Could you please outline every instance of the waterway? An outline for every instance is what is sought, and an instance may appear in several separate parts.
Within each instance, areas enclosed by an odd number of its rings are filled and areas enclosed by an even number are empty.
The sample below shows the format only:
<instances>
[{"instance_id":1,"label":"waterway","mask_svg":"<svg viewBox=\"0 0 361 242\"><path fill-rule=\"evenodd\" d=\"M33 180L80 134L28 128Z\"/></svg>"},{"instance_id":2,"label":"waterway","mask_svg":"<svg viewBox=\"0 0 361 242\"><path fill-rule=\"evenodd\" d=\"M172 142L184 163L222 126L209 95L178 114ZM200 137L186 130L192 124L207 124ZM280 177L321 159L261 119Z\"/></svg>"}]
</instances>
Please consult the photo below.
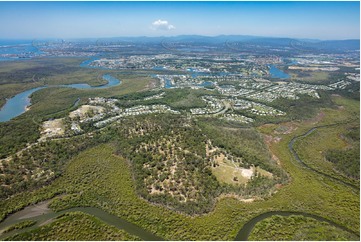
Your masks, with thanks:
<instances>
[{"instance_id":1,"label":"waterway","mask_svg":"<svg viewBox=\"0 0 361 242\"><path fill-rule=\"evenodd\" d=\"M272 216L286 216L297 215L312 218L322 222L326 222L333 226L346 231L355 235L358 236L356 233L349 229L332 221L322 217L316 215L303 212L281 211L270 211L272 212L267 212L259 215L255 217L246 223L241 229L238 233L235 239L237 241L247 241L249 236L253 229L256 224L261 221Z\"/></svg>"},{"instance_id":2,"label":"waterway","mask_svg":"<svg viewBox=\"0 0 361 242\"><path fill-rule=\"evenodd\" d=\"M35 56L39 56L44 53L42 52L34 45L33 45L32 41L26 40L0 40L0 61L9 61L20 60L29 59Z\"/></svg>"},{"instance_id":3,"label":"waterway","mask_svg":"<svg viewBox=\"0 0 361 242\"><path fill-rule=\"evenodd\" d=\"M111 87L119 85L121 82L121 81L108 74L106 74L101 77L105 80L109 82L108 83L104 85L96 86L90 86L89 84L83 83L74 84L60 85L56 85L53 87L67 87L79 89L102 89Z\"/></svg>"},{"instance_id":4,"label":"waterway","mask_svg":"<svg viewBox=\"0 0 361 242\"><path fill-rule=\"evenodd\" d=\"M3 239L16 233L24 232L40 226L49 222L58 216L67 212L80 211L94 216L106 223L114 226L120 229L123 229L129 233L137 236L145 240L161 240L163 239L146 230L136 225L118 217L110 214L98 208L88 207L77 207L57 212L50 211L47 206L50 200L43 202L36 205L32 205L7 217L4 221L0 223L0 232L7 227L19 222L30 219L36 221L37 223L30 227L19 230L9 232L5 234L0 234L0 239ZM330 220L317 215L295 211L269 211L261 214L248 221L239 231L235 239L237 241L246 241L257 223L265 219L276 215L283 216L300 215L298 216L310 217L319 221L328 223L333 226L353 234L359 237L355 232ZM295 159L304 165L307 166L299 157L293 147L294 144L297 139L306 137L319 128L329 127L351 122L353 120L345 122L313 127L304 134L294 137L289 143L289 148ZM344 184L349 186L354 187L350 184ZM326 174L319 173L323 175L328 175ZM337 180L337 178L332 178ZM314 171L319 172L312 169Z\"/></svg>"},{"instance_id":5,"label":"waterway","mask_svg":"<svg viewBox=\"0 0 361 242\"><path fill-rule=\"evenodd\" d=\"M270 72L272 78L274 78L287 79L291 77L286 73L282 71L275 66L273 65L268 66L270 67L269 73Z\"/></svg>"},{"instance_id":6,"label":"waterway","mask_svg":"<svg viewBox=\"0 0 361 242\"><path fill-rule=\"evenodd\" d=\"M6 104L1 108L0 113L0 122L4 122L8 121L13 118L18 116L26 111L26 107L27 107L31 104L30 95L35 92L44 88L46 87L38 87L36 88L30 89L18 94L11 98L7 100Z\"/></svg>"},{"instance_id":7,"label":"waterway","mask_svg":"<svg viewBox=\"0 0 361 242\"><path fill-rule=\"evenodd\" d=\"M90 64L94 61L99 59L101 57L97 56L94 56L84 61L80 64L80 67L86 68L97 69L106 69L108 68L103 68L95 66L90 66Z\"/></svg>"},{"instance_id":8,"label":"waterway","mask_svg":"<svg viewBox=\"0 0 361 242\"><path fill-rule=\"evenodd\" d=\"M294 148L294 143L299 139L305 138L306 137L315 131L316 129L329 127L336 126L342 124L349 123L347 122L343 122L341 123L337 123L325 125L314 127L309 130L305 133L301 135L295 137L289 142L288 147L290 151L295 159L296 160L306 168L314 172L323 176L331 179L338 182L350 187L358 191L359 191L359 187L354 184L330 175L318 170L313 168L306 163L301 159L297 153ZM354 120L352 120L348 122L352 122Z\"/></svg>"},{"instance_id":9,"label":"waterway","mask_svg":"<svg viewBox=\"0 0 361 242\"><path fill-rule=\"evenodd\" d=\"M124 230L130 234L137 236L143 240L148 241L160 241L164 239L134 224L116 216L108 213L98 208L92 207L77 207L64 210L57 212L52 211L48 207L50 200L48 200L35 205L31 205L7 217L4 221L0 223L0 232L12 225L26 220L31 220L36 221L36 224L30 227L12 231L6 233L0 234L0 240L13 235L16 234L25 232L46 224L52 221L57 217L65 213L70 212L74 212L78 211L94 216L99 219L108 224L116 227L120 229Z\"/></svg>"},{"instance_id":10,"label":"waterway","mask_svg":"<svg viewBox=\"0 0 361 242\"><path fill-rule=\"evenodd\" d=\"M56 217L68 212L74 212L79 211L94 216L99 219L108 224L124 230L129 233L135 235L144 240L149 241L160 241L164 239L126 220L106 212L98 208L92 207L76 207L56 212L52 211L48 207L50 200L34 205L31 205L9 216L3 221L0 224L0 239L2 240L7 237L34 229L49 223L53 221ZM353 234L359 237L355 232L326 218L316 215L303 212L289 211L270 211L259 215L248 221L239 231L235 238L235 241L246 241L257 223L272 216L288 216L295 215L313 218L319 221L328 223L333 226ZM11 231L6 233L2 233L3 230L10 226L25 220L29 220L36 221L36 224L30 227Z\"/></svg>"},{"instance_id":11,"label":"waterway","mask_svg":"<svg viewBox=\"0 0 361 242\"><path fill-rule=\"evenodd\" d=\"M121 81L110 75L106 73L102 78L109 82L105 85L97 86L91 86L85 83L76 84L60 85L44 86L30 89L18 94L11 98L7 100L7 101L0 111L0 122L5 122L10 120L20 115L25 112L27 107L31 105L31 101L30 96L35 92L42 89L50 87L64 87L80 89L102 89L116 86L121 84Z\"/></svg>"},{"instance_id":12,"label":"waterway","mask_svg":"<svg viewBox=\"0 0 361 242\"><path fill-rule=\"evenodd\" d=\"M313 218L319 221L326 222L336 227L356 235L356 236L360 236L349 229L334 222L325 218L315 215L302 212L277 211L276 211L268 212L259 215L255 217L246 223L241 229L236 236L235 240L242 241L246 241L248 238L255 225L262 220L275 215L286 216L296 215L300 215ZM301 138L305 138L316 130L316 129L321 128L336 126L342 124L348 123L353 121L352 119L351 121L331 124L314 127L309 130L303 134L295 137L289 142L288 147L294 158L301 164L306 168L312 170L312 171L329 178L341 183L345 185L353 188L359 191L359 187L355 185L342 180L324 173L313 168L309 166L299 157L297 153L294 149L293 146L296 141Z\"/></svg>"}]
</instances>

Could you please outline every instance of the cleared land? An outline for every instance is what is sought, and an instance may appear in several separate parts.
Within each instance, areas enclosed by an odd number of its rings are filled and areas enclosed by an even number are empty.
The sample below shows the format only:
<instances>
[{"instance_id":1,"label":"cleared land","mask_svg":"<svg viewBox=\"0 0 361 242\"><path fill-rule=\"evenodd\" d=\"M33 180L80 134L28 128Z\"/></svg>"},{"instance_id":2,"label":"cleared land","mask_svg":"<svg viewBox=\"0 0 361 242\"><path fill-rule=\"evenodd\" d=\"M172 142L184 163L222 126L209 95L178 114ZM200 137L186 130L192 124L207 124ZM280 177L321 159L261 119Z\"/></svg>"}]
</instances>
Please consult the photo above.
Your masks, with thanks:
<instances>
[{"instance_id":1,"label":"cleared land","mask_svg":"<svg viewBox=\"0 0 361 242\"><path fill-rule=\"evenodd\" d=\"M287 72L291 75L291 79L307 82L313 83L317 83L321 84L328 81L330 76L330 74L329 72L321 71L294 71L290 70Z\"/></svg>"},{"instance_id":2,"label":"cleared land","mask_svg":"<svg viewBox=\"0 0 361 242\"><path fill-rule=\"evenodd\" d=\"M42 137L40 138L43 139L59 136L63 135L65 132L64 119L55 119L53 120L45 121L43 124L41 132Z\"/></svg>"}]
</instances>

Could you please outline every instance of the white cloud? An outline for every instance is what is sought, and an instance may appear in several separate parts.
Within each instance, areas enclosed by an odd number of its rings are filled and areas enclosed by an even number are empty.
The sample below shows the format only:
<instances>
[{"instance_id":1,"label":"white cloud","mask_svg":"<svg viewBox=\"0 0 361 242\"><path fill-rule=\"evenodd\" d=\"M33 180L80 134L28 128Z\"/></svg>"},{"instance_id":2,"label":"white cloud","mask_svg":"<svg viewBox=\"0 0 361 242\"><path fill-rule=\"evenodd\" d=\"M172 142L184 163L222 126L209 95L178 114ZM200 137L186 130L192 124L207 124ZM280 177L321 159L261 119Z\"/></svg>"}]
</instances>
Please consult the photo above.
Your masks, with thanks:
<instances>
[{"instance_id":1,"label":"white cloud","mask_svg":"<svg viewBox=\"0 0 361 242\"><path fill-rule=\"evenodd\" d=\"M152 27L151 28L155 30L170 30L175 29L175 26L169 23L168 22L167 20L163 20L159 19L160 20L157 20L152 23Z\"/></svg>"}]
</instances>

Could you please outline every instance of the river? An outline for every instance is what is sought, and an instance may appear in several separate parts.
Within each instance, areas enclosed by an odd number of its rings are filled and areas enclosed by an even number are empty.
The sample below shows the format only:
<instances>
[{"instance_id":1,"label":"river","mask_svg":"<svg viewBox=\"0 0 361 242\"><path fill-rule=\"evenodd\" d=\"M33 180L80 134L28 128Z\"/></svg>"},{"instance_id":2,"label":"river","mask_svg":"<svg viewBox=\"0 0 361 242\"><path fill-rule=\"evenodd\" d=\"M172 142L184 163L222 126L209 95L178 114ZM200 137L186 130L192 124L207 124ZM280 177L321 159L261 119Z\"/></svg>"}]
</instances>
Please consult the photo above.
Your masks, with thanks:
<instances>
[{"instance_id":1,"label":"river","mask_svg":"<svg viewBox=\"0 0 361 242\"><path fill-rule=\"evenodd\" d=\"M235 239L237 241L247 241L250 234L257 223L269 217L278 215L279 216L284 216L299 215L312 218L322 222L326 222L330 224L331 225L351 233L360 236L351 230L332 221L322 217L316 215L303 212L281 211L270 211L272 212L267 212L259 215L255 217L246 223L238 233Z\"/></svg>"},{"instance_id":2,"label":"river","mask_svg":"<svg viewBox=\"0 0 361 242\"><path fill-rule=\"evenodd\" d=\"M247 240L251 232L256 224L266 218L276 215L285 216L296 215L300 215L313 218L319 221L326 222L336 227L359 236L349 229L334 222L325 218L315 215L302 212L282 211L274 211L270 212L266 212L255 217L246 223L238 233L235 239L239 241L243 241ZM312 170L312 171L324 176L341 183L354 189L359 190L359 188L355 185L332 176L317 170L309 166L300 158L296 152L293 147L294 144L298 139L306 137L319 128L331 127L334 126L351 122L354 120L350 121L318 126L312 128L303 134L296 136L289 142L288 147L294 158L301 164L306 168Z\"/></svg>"},{"instance_id":3,"label":"river","mask_svg":"<svg viewBox=\"0 0 361 242\"><path fill-rule=\"evenodd\" d=\"M136 225L118 217L110 214L98 208L88 207L78 207L65 210L58 212L54 212L47 208L47 204L51 201L49 200L36 205L32 205L7 217L4 221L0 223L0 231L11 225L29 219L34 220L38 223L30 227L19 230L12 231L2 235L0 235L0 239L3 239L14 234L27 231L37 227L64 213L69 212L80 211L94 216L103 221L120 229L123 229L129 233L137 236L145 240L162 240L162 238L158 237L150 232ZM255 225L259 222L269 217L277 215L281 216L302 215L300 216L310 217L322 222L326 222L333 226L359 236L356 233L349 229L332 221L317 215L302 212L292 211L269 211L261 214L248 221L239 231L235 239L237 241L243 241L247 240ZM338 125L344 123L337 123L314 127L303 134L295 137L289 142L289 148L295 159L304 165L309 168L298 156L293 147L294 142L299 138L305 137L318 128L328 127ZM319 171L312 169L314 171L328 177L330 176L319 172ZM351 184L344 184L353 187L355 186ZM331 178L341 181L339 179L332 177ZM344 122L345 124L352 121Z\"/></svg>"},{"instance_id":4,"label":"river","mask_svg":"<svg viewBox=\"0 0 361 242\"><path fill-rule=\"evenodd\" d=\"M134 224L116 216L108 213L98 208L92 207L77 207L64 210L57 212L52 211L47 207L51 200L48 200L35 205L31 205L7 217L4 221L0 223L0 231L2 231L6 228L14 224L27 220L31 220L36 221L35 225L25 228L11 231L0 235L0 239L2 240L5 238L16 234L25 232L46 224L50 222L55 218L65 213L70 212L75 212L77 211L92 215L106 223L120 229L124 230L130 234L137 236L143 240L148 241L160 241L164 239Z\"/></svg>"},{"instance_id":5,"label":"river","mask_svg":"<svg viewBox=\"0 0 361 242\"><path fill-rule=\"evenodd\" d=\"M30 105L31 103L29 98L31 94L35 92L44 88L46 87L38 87L36 88L30 89L18 94L11 98L7 100L6 104L1 108L0 113L0 122L4 122L8 121L13 118L18 116L26 111L26 107Z\"/></svg>"},{"instance_id":6,"label":"river","mask_svg":"<svg viewBox=\"0 0 361 242\"><path fill-rule=\"evenodd\" d=\"M25 112L27 107L31 104L30 96L35 92L42 89L50 87L66 87L80 89L102 89L116 86L121 84L121 81L112 76L108 74L102 75L102 78L109 82L104 85L94 87L89 85L85 83L73 84L63 85L59 85L43 86L27 90L21 93L20 93L9 99L7 101L0 111L0 122L5 122L10 120L20 115Z\"/></svg>"},{"instance_id":7,"label":"river","mask_svg":"<svg viewBox=\"0 0 361 242\"><path fill-rule=\"evenodd\" d=\"M92 215L108 224L124 230L130 234L135 235L144 240L149 241L160 241L164 239L128 221L106 212L98 208L90 207L76 207L64 210L58 212L54 212L47 207L51 200L48 200L35 205L31 205L7 217L4 221L0 223L0 232L10 226L25 220L31 220L36 221L35 225L25 228L11 231L0 235L0 239L2 240L10 236L37 228L50 222L58 216L68 212L75 212L77 211ZM359 236L356 233L349 229L332 221L317 215L302 212L290 211L269 211L261 214L248 221L239 231L235 238L235 241L246 241L248 238L254 227L259 222L274 215L285 216L298 215L315 219L322 222L326 222L333 226Z\"/></svg>"},{"instance_id":8,"label":"river","mask_svg":"<svg viewBox=\"0 0 361 242\"><path fill-rule=\"evenodd\" d=\"M294 158L301 164L306 168L314 172L324 176L338 182L350 187L358 191L359 191L360 188L354 184L351 183L338 178L330 175L318 170L311 167L301 159L297 153L294 149L294 144L298 139L307 137L309 135L319 128L323 128L335 126L342 124L345 124L353 121L352 119L351 121L338 123L331 124L314 127L309 130L305 133L301 135L295 137L289 142L288 147Z\"/></svg>"}]
</instances>

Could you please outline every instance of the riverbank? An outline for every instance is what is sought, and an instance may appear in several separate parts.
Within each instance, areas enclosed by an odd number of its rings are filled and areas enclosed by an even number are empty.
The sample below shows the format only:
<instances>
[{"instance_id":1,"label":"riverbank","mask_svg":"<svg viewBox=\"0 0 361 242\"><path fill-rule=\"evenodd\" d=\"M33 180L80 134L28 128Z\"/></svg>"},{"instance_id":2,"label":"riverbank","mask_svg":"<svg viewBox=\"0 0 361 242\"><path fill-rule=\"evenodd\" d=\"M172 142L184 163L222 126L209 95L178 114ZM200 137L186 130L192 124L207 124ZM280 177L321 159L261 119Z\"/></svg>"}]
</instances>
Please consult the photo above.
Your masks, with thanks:
<instances>
[{"instance_id":1,"label":"riverbank","mask_svg":"<svg viewBox=\"0 0 361 242\"><path fill-rule=\"evenodd\" d=\"M104 85L94 87L84 83L77 84L57 85L43 86L35 88L30 89L20 93L11 98L7 99L5 104L0 110L0 122L5 122L10 120L30 110L31 100L30 98L32 94L39 90L46 88L57 87L63 87L89 90L94 89L101 89L108 88L120 85L121 81L108 74L102 76L108 83Z\"/></svg>"},{"instance_id":2,"label":"riverbank","mask_svg":"<svg viewBox=\"0 0 361 242\"><path fill-rule=\"evenodd\" d=\"M50 199L37 204L31 205L7 217L4 221L0 223L0 239L4 239L15 234L22 233L35 229L50 223L55 220L59 217L65 214L73 212L81 212L87 214L92 215L98 219L105 223L113 226L130 234L137 236L143 240L150 241L159 241L163 240L163 239L147 231L136 225L118 217L110 214L98 208L92 207L76 207L64 210L57 212L52 211L49 207L49 205L53 199ZM36 221L35 225L21 229L4 233L5 229L13 225L26 220Z\"/></svg>"}]
</instances>

